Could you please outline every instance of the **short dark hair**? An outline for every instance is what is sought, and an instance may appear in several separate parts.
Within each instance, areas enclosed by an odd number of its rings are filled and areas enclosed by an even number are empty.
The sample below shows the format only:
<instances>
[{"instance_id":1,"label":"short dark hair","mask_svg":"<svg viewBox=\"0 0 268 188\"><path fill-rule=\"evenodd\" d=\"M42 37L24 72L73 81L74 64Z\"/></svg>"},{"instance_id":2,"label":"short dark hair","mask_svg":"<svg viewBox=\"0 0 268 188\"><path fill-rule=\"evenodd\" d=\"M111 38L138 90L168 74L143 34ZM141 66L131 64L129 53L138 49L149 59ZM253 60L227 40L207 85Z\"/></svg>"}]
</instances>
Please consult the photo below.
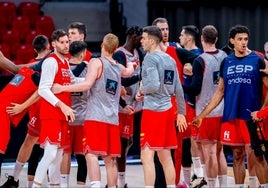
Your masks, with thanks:
<instances>
[{"instance_id":1,"label":"short dark hair","mask_svg":"<svg viewBox=\"0 0 268 188\"><path fill-rule=\"evenodd\" d=\"M126 31L126 35L134 35L134 34L138 35L138 36L142 34L142 28L141 28L138 26L133 26L129 27Z\"/></svg>"},{"instance_id":2,"label":"short dark hair","mask_svg":"<svg viewBox=\"0 0 268 188\"><path fill-rule=\"evenodd\" d=\"M87 48L87 44L83 41L74 41L70 44L69 51L70 55L75 57L77 56L83 51Z\"/></svg>"},{"instance_id":3,"label":"short dark hair","mask_svg":"<svg viewBox=\"0 0 268 188\"><path fill-rule=\"evenodd\" d=\"M162 33L159 27L155 26L147 26L143 28L143 32L147 33L148 35L154 37L157 43L160 43L162 40Z\"/></svg>"},{"instance_id":4,"label":"short dark hair","mask_svg":"<svg viewBox=\"0 0 268 188\"><path fill-rule=\"evenodd\" d=\"M68 33L62 29L58 29L54 31L53 31L51 39L53 41L58 41L59 39L60 38L64 36L68 36Z\"/></svg>"},{"instance_id":5,"label":"short dark hair","mask_svg":"<svg viewBox=\"0 0 268 188\"><path fill-rule=\"evenodd\" d=\"M199 36L199 30L196 26L192 25L184 25L186 26L182 26L182 29L186 32L184 33L190 35L195 39L193 40L197 40Z\"/></svg>"},{"instance_id":6,"label":"short dark hair","mask_svg":"<svg viewBox=\"0 0 268 188\"><path fill-rule=\"evenodd\" d=\"M241 25L238 24L230 28L229 33L229 39L231 38L235 38L236 34L240 33L244 33L248 34L248 36L250 35L250 31L249 31L248 27Z\"/></svg>"},{"instance_id":7,"label":"short dark hair","mask_svg":"<svg viewBox=\"0 0 268 188\"><path fill-rule=\"evenodd\" d=\"M37 51L35 52L39 53L43 51L46 50L46 49L49 44L49 39L44 35L39 35L35 36L35 37L32 42L33 48Z\"/></svg>"},{"instance_id":8,"label":"short dark hair","mask_svg":"<svg viewBox=\"0 0 268 188\"><path fill-rule=\"evenodd\" d=\"M68 29L78 29L79 34L84 34L84 40L86 38L87 30L86 25L84 23L80 22L72 22L72 23L68 25Z\"/></svg>"}]
</instances>

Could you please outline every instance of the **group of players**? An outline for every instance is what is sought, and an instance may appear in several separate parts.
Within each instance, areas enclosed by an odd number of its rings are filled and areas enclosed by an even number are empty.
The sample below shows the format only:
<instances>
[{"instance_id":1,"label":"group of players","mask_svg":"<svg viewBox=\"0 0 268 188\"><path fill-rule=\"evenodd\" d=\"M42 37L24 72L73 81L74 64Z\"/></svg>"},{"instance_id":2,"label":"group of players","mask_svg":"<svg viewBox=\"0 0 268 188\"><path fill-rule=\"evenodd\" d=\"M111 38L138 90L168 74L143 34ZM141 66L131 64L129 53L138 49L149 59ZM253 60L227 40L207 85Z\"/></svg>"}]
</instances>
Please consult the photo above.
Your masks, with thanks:
<instances>
[{"instance_id":1,"label":"group of players","mask_svg":"<svg viewBox=\"0 0 268 188\"><path fill-rule=\"evenodd\" d=\"M102 45L101 58L93 58L84 41L86 37L86 28L83 23L77 22L70 24L67 33L62 30L55 30L52 35L52 52L48 38L42 35L35 37L33 44L38 56L28 65L15 65L1 54L0 59L1 67L10 71L16 75L0 94L1 108L4 115L1 119L1 164L9 141L10 121L15 127L24 115L29 111L28 133L18 155L13 174L9 176L7 181L2 187L19 187L19 175L24 165L29 159L33 147L37 142L45 149L40 162L35 161L33 166L29 165L28 187L41 187L47 173L51 187L68 187L71 158L71 154L75 153L78 164L77 186L85 186L87 173L92 187L100 187L100 171L98 165L98 156L102 156L105 163L107 174L107 187L127 187L125 180L126 172L126 155L132 143L133 126L141 126L141 158L143 166L145 187L184 187L206 184L210 187L215 187L218 178L220 187L227 187L227 166L222 144L231 145L234 159L234 173L236 187L244 187L245 171L244 158L246 153L249 173L249 187L268 187L268 170L267 163L263 155L258 155L250 145L252 141L246 123L253 118L256 122L265 117L266 113L257 112L266 101L261 90L267 85L265 69L264 59L256 52L247 48L249 32L246 26L236 25L230 29L229 37L232 53L215 48L219 33L214 26L209 25L202 28L201 37L202 50L194 44L199 38L199 30L193 25L183 27L179 38L180 44L168 42L168 21L164 18L156 18L152 25L142 29L136 26L128 28L124 45L118 48L118 38L112 34L105 35ZM191 166L192 162L196 178L191 179ZM180 181L181 165L184 178L184 182ZM173 129L175 123L178 127L177 134ZM175 62L176 69L167 62ZM197 185L190 181L200 179ZM162 75L169 67L172 71ZM155 181L164 178L164 183ZM69 65L73 71L69 76ZM112 94L112 97L107 98L107 93ZM115 128L114 124L119 124L119 129ZM72 91L72 98L67 97ZM166 128L169 123L173 128ZM94 148L93 142L99 144ZM121 65L115 67L118 61ZM99 88L105 88L102 93ZM149 137L146 133L153 133ZM162 168L158 169L159 163ZM171 56L172 60L167 59Z\"/></svg>"}]
</instances>

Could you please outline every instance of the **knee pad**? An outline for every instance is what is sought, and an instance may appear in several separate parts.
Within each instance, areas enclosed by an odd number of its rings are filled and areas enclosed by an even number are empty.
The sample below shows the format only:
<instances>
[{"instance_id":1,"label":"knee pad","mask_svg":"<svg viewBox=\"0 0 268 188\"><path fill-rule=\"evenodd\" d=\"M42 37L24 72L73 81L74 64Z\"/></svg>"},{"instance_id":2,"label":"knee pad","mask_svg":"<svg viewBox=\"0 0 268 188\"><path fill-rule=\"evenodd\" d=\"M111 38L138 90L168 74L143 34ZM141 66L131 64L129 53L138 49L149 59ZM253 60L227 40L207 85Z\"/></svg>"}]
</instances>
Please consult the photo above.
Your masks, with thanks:
<instances>
[{"instance_id":1,"label":"knee pad","mask_svg":"<svg viewBox=\"0 0 268 188\"><path fill-rule=\"evenodd\" d=\"M182 144L182 162L181 162L183 167L191 167L192 162L191 157L191 140L187 138L188 139L183 139Z\"/></svg>"},{"instance_id":2,"label":"knee pad","mask_svg":"<svg viewBox=\"0 0 268 188\"><path fill-rule=\"evenodd\" d=\"M86 182L87 172L87 166L85 156L81 154L77 154L76 156L77 164L78 162L77 177L77 181L84 182Z\"/></svg>"}]
</instances>

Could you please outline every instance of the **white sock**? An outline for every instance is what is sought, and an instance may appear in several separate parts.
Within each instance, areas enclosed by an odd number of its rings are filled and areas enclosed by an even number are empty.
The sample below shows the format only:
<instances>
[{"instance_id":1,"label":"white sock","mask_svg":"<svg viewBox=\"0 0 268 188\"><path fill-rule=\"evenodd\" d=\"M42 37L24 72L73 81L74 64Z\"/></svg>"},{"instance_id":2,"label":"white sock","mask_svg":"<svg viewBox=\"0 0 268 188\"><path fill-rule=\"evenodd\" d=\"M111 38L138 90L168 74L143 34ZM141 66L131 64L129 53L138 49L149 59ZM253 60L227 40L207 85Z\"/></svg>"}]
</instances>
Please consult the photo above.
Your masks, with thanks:
<instances>
[{"instance_id":1,"label":"white sock","mask_svg":"<svg viewBox=\"0 0 268 188\"><path fill-rule=\"evenodd\" d=\"M256 188L260 185L259 184L257 176L251 176L247 177L249 178L249 187L252 188Z\"/></svg>"},{"instance_id":2,"label":"white sock","mask_svg":"<svg viewBox=\"0 0 268 188\"><path fill-rule=\"evenodd\" d=\"M154 188L154 186L145 186L145 188Z\"/></svg>"},{"instance_id":3,"label":"white sock","mask_svg":"<svg viewBox=\"0 0 268 188\"><path fill-rule=\"evenodd\" d=\"M205 164L201 164L202 169L203 171L203 175L205 179L207 179L206 168Z\"/></svg>"},{"instance_id":4,"label":"white sock","mask_svg":"<svg viewBox=\"0 0 268 188\"><path fill-rule=\"evenodd\" d=\"M33 184L33 181L29 181L28 179L27 184L27 188L31 188Z\"/></svg>"},{"instance_id":5,"label":"white sock","mask_svg":"<svg viewBox=\"0 0 268 188\"><path fill-rule=\"evenodd\" d=\"M183 174L184 178L184 181L188 184L186 185L190 185L191 181L191 168L189 167L182 167Z\"/></svg>"},{"instance_id":6,"label":"white sock","mask_svg":"<svg viewBox=\"0 0 268 188\"><path fill-rule=\"evenodd\" d=\"M218 175L219 187L223 187L221 188L227 187L227 175Z\"/></svg>"},{"instance_id":7,"label":"white sock","mask_svg":"<svg viewBox=\"0 0 268 188\"><path fill-rule=\"evenodd\" d=\"M99 181L91 181L90 183L90 187L93 188L100 188L101 184L101 182Z\"/></svg>"},{"instance_id":8,"label":"white sock","mask_svg":"<svg viewBox=\"0 0 268 188\"><path fill-rule=\"evenodd\" d=\"M14 180L17 181L18 181L19 177L20 174L25 164L26 163L18 162L20 161L16 161L13 173Z\"/></svg>"},{"instance_id":9,"label":"white sock","mask_svg":"<svg viewBox=\"0 0 268 188\"><path fill-rule=\"evenodd\" d=\"M208 187L213 188L216 186L216 178L207 178Z\"/></svg>"},{"instance_id":10,"label":"white sock","mask_svg":"<svg viewBox=\"0 0 268 188\"><path fill-rule=\"evenodd\" d=\"M116 186L110 186L112 187L107 187L110 188L116 188Z\"/></svg>"},{"instance_id":11,"label":"white sock","mask_svg":"<svg viewBox=\"0 0 268 188\"><path fill-rule=\"evenodd\" d=\"M192 160L194 169L194 173L195 173L197 177L204 177L203 171L201 163L200 157L192 157Z\"/></svg>"},{"instance_id":12,"label":"white sock","mask_svg":"<svg viewBox=\"0 0 268 188\"><path fill-rule=\"evenodd\" d=\"M118 188L123 188L125 184L125 172L118 172Z\"/></svg>"},{"instance_id":13,"label":"white sock","mask_svg":"<svg viewBox=\"0 0 268 188\"><path fill-rule=\"evenodd\" d=\"M69 178L69 174L61 174L60 177L61 181L60 179L60 183L61 187L68 187Z\"/></svg>"},{"instance_id":14,"label":"white sock","mask_svg":"<svg viewBox=\"0 0 268 188\"><path fill-rule=\"evenodd\" d=\"M175 184L173 185L167 185L167 188L175 188L176 187Z\"/></svg>"}]
</instances>

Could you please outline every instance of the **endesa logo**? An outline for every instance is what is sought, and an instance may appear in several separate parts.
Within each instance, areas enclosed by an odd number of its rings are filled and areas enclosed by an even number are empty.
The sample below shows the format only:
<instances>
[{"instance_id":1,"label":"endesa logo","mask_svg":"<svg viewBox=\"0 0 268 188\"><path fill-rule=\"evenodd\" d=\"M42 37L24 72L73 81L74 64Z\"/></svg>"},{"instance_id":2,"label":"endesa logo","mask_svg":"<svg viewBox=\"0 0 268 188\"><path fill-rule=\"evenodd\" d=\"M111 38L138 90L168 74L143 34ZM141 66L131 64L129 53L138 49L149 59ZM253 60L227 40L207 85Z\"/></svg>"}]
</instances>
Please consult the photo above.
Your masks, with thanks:
<instances>
[{"instance_id":1,"label":"endesa logo","mask_svg":"<svg viewBox=\"0 0 268 188\"><path fill-rule=\"evenodd\" d=\"M232 84L241 83L251 84L251 79L249 78L244 77L243 75L250 73L252 70L253 72L253 66L249 65L236 65L228 67L227 72L227 76L232 76L235 78L228 80L228 84ZM243 77L240 77L241 76Z\"/></svg>"}]
</instances>

